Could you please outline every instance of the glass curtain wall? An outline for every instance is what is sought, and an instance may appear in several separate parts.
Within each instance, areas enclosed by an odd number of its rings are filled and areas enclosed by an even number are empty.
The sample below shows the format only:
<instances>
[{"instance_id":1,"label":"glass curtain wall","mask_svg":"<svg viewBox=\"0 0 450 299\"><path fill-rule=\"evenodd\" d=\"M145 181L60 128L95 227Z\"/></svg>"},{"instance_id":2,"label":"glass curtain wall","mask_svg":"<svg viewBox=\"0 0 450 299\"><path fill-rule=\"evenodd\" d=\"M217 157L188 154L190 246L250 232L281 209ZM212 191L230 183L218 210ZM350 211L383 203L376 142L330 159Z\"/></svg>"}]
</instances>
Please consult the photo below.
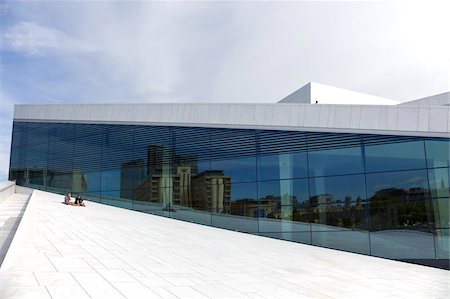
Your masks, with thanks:
<instances>
[{"instance_id":1,"label":"glass curtain wall","mask_svg":"<svg viewBox=\"0 0 450 299\"><path fill-rule=\"evenodd\" d=\"M445 138L434 138L264 130L151 126L14 122L10 167L10 179L21 185L58 193L72 192L92 201L202 224L308 244L395 259L449 260L450 142Z\"/></svg>"}]
</instances>

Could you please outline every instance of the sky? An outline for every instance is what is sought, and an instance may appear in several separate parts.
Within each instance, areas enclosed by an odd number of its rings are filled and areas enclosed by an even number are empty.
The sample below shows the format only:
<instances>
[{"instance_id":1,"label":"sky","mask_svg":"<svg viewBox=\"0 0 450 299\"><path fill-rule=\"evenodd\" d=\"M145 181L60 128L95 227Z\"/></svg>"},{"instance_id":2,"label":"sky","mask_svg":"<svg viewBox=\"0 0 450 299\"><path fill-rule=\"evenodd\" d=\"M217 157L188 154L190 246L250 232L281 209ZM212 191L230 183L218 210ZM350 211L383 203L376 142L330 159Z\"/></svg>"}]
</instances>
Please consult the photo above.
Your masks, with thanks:
<instances>
[{"instance_id":1,"label":"sky","mask_svg":"<svg viewBox=\"0 0 450 299\"><path fill-rule=\"evenodd\" d=\"M113 1L0 1L0 181L7 180L13 111L15 104L186 102L247 102L274 103L311 81L366 93L399 101L405 101L450 91L450 17L450 1L328 1L277 2L236 1L163 2Z\"/></svg>"}]
</instances>

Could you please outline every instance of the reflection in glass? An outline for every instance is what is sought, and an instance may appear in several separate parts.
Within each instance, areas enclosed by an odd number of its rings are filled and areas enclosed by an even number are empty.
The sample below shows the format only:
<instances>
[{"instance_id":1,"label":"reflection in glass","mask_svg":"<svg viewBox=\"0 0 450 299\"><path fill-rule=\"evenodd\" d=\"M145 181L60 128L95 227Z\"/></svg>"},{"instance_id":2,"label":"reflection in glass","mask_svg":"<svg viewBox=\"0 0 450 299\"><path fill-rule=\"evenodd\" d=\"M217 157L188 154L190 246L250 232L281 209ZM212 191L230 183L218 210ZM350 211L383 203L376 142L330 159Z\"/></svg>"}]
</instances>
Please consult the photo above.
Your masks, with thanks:
<instances>
[{"instance_id":1,"label":"reflection in glass","mask_svg":"<svg viewBox=\"0 0 450 299\"><path fill-rule=\"evenodd\" d=\"M309 172L309 176L323 176L343 174L361 173L364 171L363 166L363 160L361 151L361 147L351 147L347 148L343 148L324 150L317 150L308 152Z\"/></svg>"},{"instance_id":2,"label":"reflection in glass","mask_svg":"<svg viewBox=\"0 0 450 299\"><path fill-rule=\"evenodd\" d=\"M239 158L223 160L211 160L211 170L223 171L225 175L231 177L232 181L235 182L256 181L256 157L246 157L244 158Z\"/></svg>"},{"instance_id":3,"label":"reflection in glass","mask_svg":"<svg viewBox=\"0 0 450 299\"><path fill-rule=\"evenodd\" d=\"M413 230L384 230L382 231L370 232L371 255L389 258L406 259L434 259L435 257L434 238L433 233Z\"/></svg>"},{"instance_id":4,"label":"reflection in glass","mask_svg":"<svg viewBox=\"0 0 450 299\"><path fill-rule=\"evenodd\" d=\"M425 161L424 145L423 141L407 141L409 142L387 143L388 144L370 145L365 147L366 169L367 172L387 171L397 170L418 169L427 167Z\"/></svg>"},{"instance_id":5,"label":"reflection in glass","mask_svg":"<svg viewBox=\"0 0 450 299\"><path fill-rule=\"evenodd\" d=\"M428 170L430 187L430 192L432 197L444 197L449 198L450 196L450 189L449 185L450 175L450 168L436 168Z\"/></svg>"},{"instance_id":6,"label":"reflection in glass","mask_svg":"<svg viewBox=\"0 0 450 299\"><path fill-rule=\"evenodd\" d=\"M364 201L366 197L366 193L364 175L350 175L346 176L341 176L323 177L309 178L311 196L310 200L312 205L334 203L358 202Z\"/></svg>"},{"instance_id":7,"label":"reflection in glass","mask_svg":"<svg viewBox=\"0 0 450 299\"><path fill-rule=\"evenodd\" d=\"M450 229L437 229L435 233L436 258L441 259L450 259Z\"/></svg>"},{"instance_id":8,"label":"reflection in glass","mask_svg":"<svg viewBox=\"0 0 450 299\"><path fill-rule=\"evenodd\" d=\"M261 130L148 126L36 123L14 122L9 179L16 179L18 184L61 193L69 191L82 194L86 199L168 217L287 240L392 258L434 258L435 246L437 258L448 259L450 193L449 140L443 138L427 139L412 137ZM364 161L368 173L364 174Z\"/></svg>"},{"instance_id":9,"label":"reflection in glass","mask_svg":"<svg viewBox=\"0 0 450 299\"><path fill-rule=\"evenodd\" d=\"M312 231L334 231L339 228L347 230L367 230L367 207L366 203L361 201L351 202L349 197L346 202L337 204L328 203L318 204L315 201L311 203L310 214L311 212Z\"/></svg>"},{"instance_id":10,"label":"reflection in glass","mask_svg":"<svg viewBox=\"0 0 450 299\"><path fill-rule=\"evenodd\" d=\"M427 159L428 168L445 167L450 167L450 139L443 139L441 140L425 140L425 145L426 149Z\"/></svg>"},{"instance_id":11,"label":"reflection in glass","mask_svg":"<svg viewBox=\"0 0 450 299\"><path fill-rule=\"evenodd\" d=\"M273 155L269 155L259 156L257 161L258 165L258 180L271 180L286 179L306 177L307 175L306 167L307 165L306 156L306 152L302 152L298 153L285 153Z\"/></svg>"},{"instance_id":12,"label":"reflection in glass","mask_svg":"<svg viewBox=\"0 0 450 299\"><path fill-rule=\"evenodd\" d=\"M401 193L404 197L408 197L410 199L420 199L429 196L427 176L426 170L417 170L413 171L409 171L389 172L381 174L367 174L367 191L369 199L375 196L390 194L396 194Z\"/></svg>"},{"instance_id":13,"label":"reflection in glass","mask_svg":"<svg viewBox=\"0 0 450 299\"><path fill-rule=\"evenodd\" d=\"M370 254L369 247L369 233L366 231L348 231L336 229L335 231L312 231L312 244L325 247L366 254Z\"/></svg>"},{"instance_id":14,"label":"reflection in glass","mask_svg":"<svg viewBox=\"0 0 450 299\"><path fill-rule=\"evenodd\" d=\"M435 225L436 228L450 228L450 198L436 198L431 200Z\"/></svg>"}]
</instances>

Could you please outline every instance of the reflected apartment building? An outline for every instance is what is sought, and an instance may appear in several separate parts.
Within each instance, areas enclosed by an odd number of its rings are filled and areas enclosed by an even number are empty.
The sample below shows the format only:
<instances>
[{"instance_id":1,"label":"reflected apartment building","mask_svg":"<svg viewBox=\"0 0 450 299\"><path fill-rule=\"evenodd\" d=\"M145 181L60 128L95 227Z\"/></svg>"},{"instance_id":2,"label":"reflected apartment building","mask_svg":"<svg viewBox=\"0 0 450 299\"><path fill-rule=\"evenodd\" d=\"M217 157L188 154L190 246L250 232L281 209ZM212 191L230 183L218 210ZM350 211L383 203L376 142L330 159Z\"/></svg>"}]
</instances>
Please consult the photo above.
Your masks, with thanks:
<instances>
[{"instance_id":1,"label":"reflected apartment building","mask_svg":"<svg viewBox=\"0 0 450 299\"><path fill-rule=\"evenodd\" d=\"M60 193L71 191L93 201L186 221L317 246L440 267L449 268L450 219L449 215L450 147L450 107L449 92L403 103L311 82L277 103L268 104L157 104L73 105L16 105L14 115L9 178L24 186Z\"/></svg>"}]
</instances>

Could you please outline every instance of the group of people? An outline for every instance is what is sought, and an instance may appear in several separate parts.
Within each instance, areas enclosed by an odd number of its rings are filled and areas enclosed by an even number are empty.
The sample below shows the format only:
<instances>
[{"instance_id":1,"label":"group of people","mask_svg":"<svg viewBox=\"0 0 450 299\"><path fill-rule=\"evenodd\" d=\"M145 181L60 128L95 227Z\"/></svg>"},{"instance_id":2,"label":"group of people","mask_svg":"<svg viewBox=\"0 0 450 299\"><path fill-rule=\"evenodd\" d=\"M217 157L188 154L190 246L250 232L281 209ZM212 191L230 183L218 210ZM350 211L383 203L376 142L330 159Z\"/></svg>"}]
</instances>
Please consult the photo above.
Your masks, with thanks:
<instances>
[{"instance_id":1,"label":"group of people","mask_svg":"<svg viewBox=\"0 0 450 299\"><path fill-rule=\"evenodd\" d=\"M69 205L77 206L81 206L85 207L83 200L79 194L75 199L75 202L72 202L71 199L72 195L70 191L69 193L66 194L64 200L64 204Z\"/></svg>"}]
</instances>

